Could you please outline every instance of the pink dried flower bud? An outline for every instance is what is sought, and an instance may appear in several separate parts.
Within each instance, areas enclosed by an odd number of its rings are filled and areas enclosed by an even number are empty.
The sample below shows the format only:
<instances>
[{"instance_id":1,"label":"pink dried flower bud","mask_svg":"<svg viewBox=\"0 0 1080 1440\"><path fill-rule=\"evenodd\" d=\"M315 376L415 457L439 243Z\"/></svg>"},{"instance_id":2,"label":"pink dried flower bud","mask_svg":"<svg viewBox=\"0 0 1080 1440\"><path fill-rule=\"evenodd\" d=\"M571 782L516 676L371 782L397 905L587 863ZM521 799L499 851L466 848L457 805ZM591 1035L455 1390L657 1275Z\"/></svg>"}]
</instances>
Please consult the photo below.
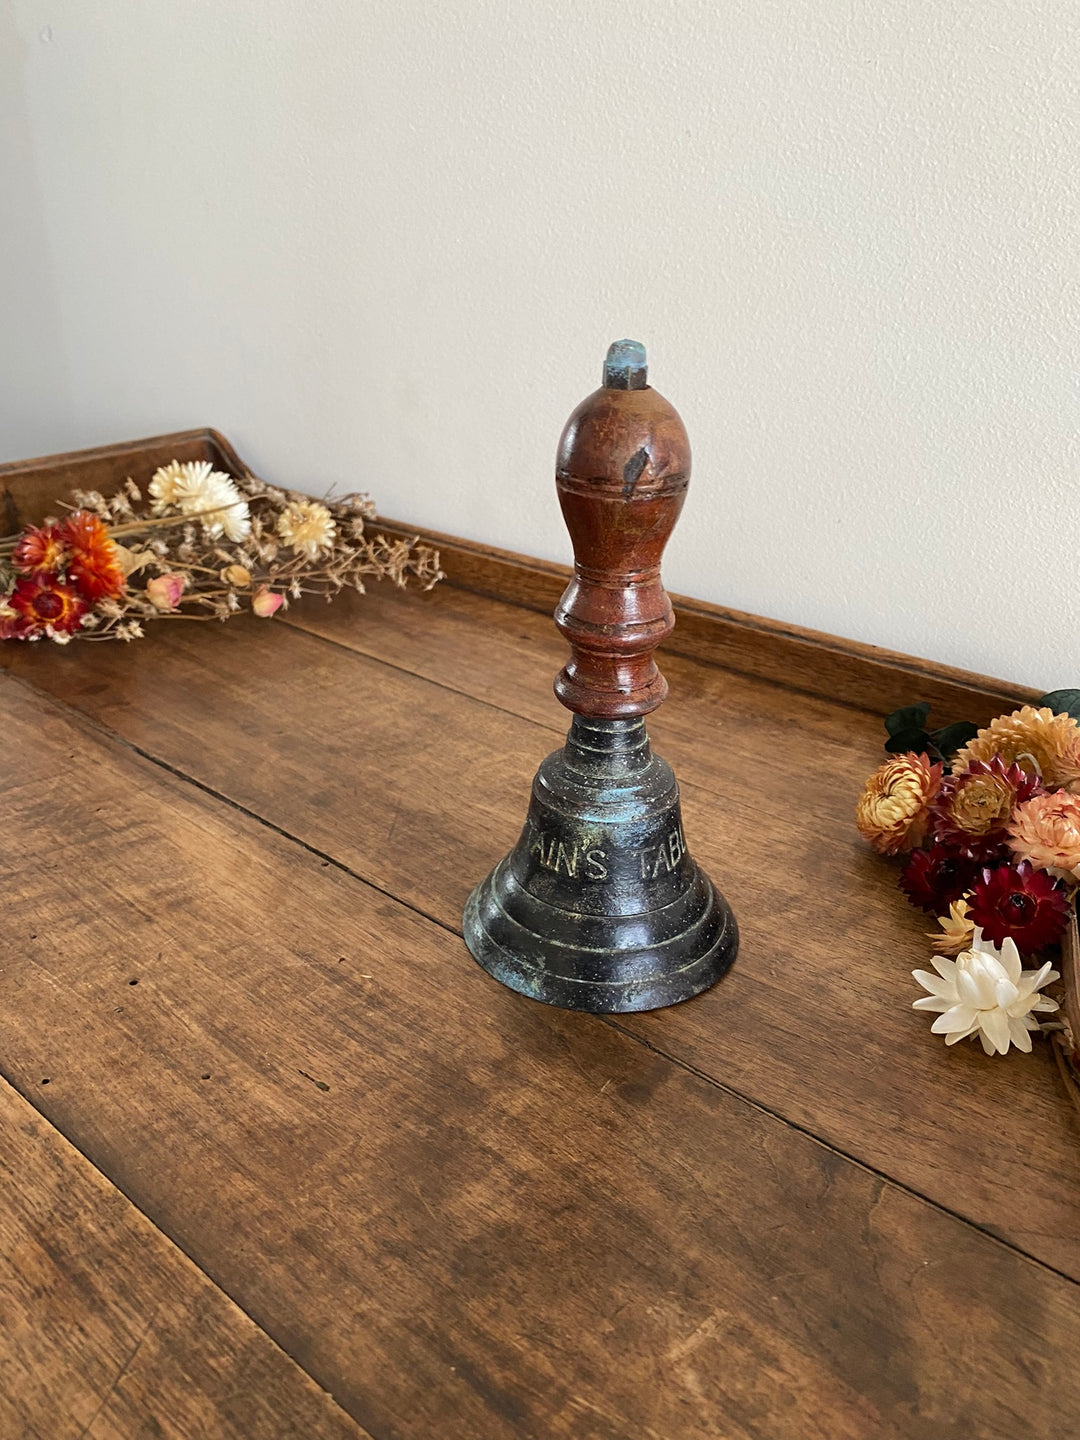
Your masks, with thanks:
<instances>
[{"instance_id":1,"label":"pink dried flower bud","mask_svg":"<svg viewBox=\"0 0 1080 1440\"><path fill-rule=\"evenodd\" d=\"M171 611L177 608L186 585L186 577L181 573L166 573L149 581L146 587L147 598L160 610Z\"/></svg>"},{"instance_id":2,"label":"pink dried flower bud","mask_svg":"<svg viewBox=\"0 0 1080 1440\"><path fill-rule=\"evenodd\" d=\"M256 591L252 601L252 608L255 614L262 618L271 618L284 602L284 596L273 592L264 585L260 585Z\"/></svg>"}]
</instances>

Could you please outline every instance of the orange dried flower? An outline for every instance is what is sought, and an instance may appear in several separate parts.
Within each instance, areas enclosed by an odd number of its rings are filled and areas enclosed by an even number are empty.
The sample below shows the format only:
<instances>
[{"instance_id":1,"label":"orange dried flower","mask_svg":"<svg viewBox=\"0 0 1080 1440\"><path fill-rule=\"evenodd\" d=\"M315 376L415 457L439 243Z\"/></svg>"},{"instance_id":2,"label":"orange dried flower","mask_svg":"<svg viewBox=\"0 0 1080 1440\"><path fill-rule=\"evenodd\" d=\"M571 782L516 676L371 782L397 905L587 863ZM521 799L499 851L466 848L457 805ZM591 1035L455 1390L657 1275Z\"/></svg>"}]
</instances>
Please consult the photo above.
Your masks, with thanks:
<instances>
[{"instance_id":1,"label":"orange dried flower","mask_svg":"<svg viewBox=\"0 0 1080 1440\"><path fill-rule=\"evenodd\" d=\"M70 551L68 570L70 577L90 602L118 598L125 590L125 577L119 550L102 521L89 511L77 511L68 518L62 529Z\"/></svg>"},{"instance_id":2,"label":"orange dried flower","mask_svg":"<svg viewBox=\"0 0 1080 1440\"><path fill-rule=\"evenodd\" d=\"M860 833L881 854L892 854L912 849L921 843L927 833L931 806L941 785L942 764L932 764L926 755L909 753L887 761L870 777L856 807L856 820Z\"/></svg>"},{"instance_id":3,"label":"orange dried flower","mask_svg":"<svg viewBox=\"0 0 1080 1440\"><path fill-rule=\"evenodd\" d=\"M12 563L16 570L32 575L47 572L58 572L66 558L66 546L61 527L52 521L40 527L29 526L23 531L12 553Z\"/></svg>"},{"instance_id":4,"label":"orange dried flower","mask_svg":"<svg viewBox=\"0 0 1080 1440\"><path fill-rule=\"evenodd\" d=\"M1010 846L1019 858L1029 860L1034 866L1060 878L1080 880L1080 798L1065 791L1037 795L1018 807L1011 828Z\"/></svg>"},{"instance_id":5,"label":"orange dried flower","mask_svg":"<svg viewBox=\"0 0 1080 1440\"><path fill-rule=\"evenodd\" d=\"M974 924L969 915L968 897L963 897L951 903L948 915L938 916L939 931L927 934L933 941L932 948L937 954L954 958L972 947L974 939Z\"/></svg>"},{"instance_id":6,"label":"orange dried flower","mask_svg":"<svg viewBox=\"0 0 1080 1440\"><path fill-rule=\"evenodd\" d=\"M1080 725L1067 713L1056 714L1048 707L1025 706L1011 714L996 718L957 754L953 767L953 774L965 773L974 761L988 761L997 754L1007 764L1016 763L1029 774L1039 778L1047 789L1065 788L1071 791L1080 791Z\"/></svg>"},{"instance_id":7,"label":"orange dried flower","mask_svg":"<svg viewBox=\"0 0 1080 1440\"><path fill-rule=\"evenodd\" d=\"M60 635L70 635L77 629L88 608L86 600L70 585L62 582L54 575L37 575L21 579L16 585L9 599L9 604L23 622L23 633L17 638L31 638L48 629Z\"/></svg>"}]
</instances>

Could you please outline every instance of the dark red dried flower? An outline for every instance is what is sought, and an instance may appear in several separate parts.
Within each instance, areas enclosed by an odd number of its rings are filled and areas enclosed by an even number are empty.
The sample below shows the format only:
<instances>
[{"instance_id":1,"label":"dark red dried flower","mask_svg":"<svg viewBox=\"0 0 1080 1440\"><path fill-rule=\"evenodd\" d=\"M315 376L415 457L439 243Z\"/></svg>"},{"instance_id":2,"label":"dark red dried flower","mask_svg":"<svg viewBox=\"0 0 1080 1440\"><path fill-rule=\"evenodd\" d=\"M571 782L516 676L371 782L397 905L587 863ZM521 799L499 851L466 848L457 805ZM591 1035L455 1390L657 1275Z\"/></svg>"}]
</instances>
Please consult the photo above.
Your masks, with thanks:
<instances>
[{"instance_id":1,"label":"dark red dried flower","mask_svg":"<svg viewBox=\"0 0 1080 1440\"><path fill-rule=\"evenodd\" d=\"M950 904L971 888L979 872L979 865L972 859L936 843L930 849L913 851L900 874L899 884L912 903L934 915L946 913Z\"/></svg>"},{"instance_id":2,"label":"dark red dried flower","mask_svg":"<svg viewBox=\"0 0 1080 1440\"><path fill-rule=\"evenodd\" d=\"M10 604L10 597L2 597L0 601L0 641L10 639L24 639L28 638L34 627L26 621L25 617L14 610Z\"/></svg>"},{"instance_id":3,"label":"dark red dried flower","mask_svg":"<svg viewBox=\"0 0 1080 1440\"><path fill-rule=\"evenodd\" d=\"M19 579L9 599L10 606L19 616L23 623L23 633L15 638L26 638L39 634L47 627L59 634L71 634L77 629L88 608L87 601L72 586L60 581L55 575L43 574Z\"/></svg>"},{"instance_id":4,"label":"dark red dried flower","mask_svg":"<svg viewBox=\"0 0 1080 1440\"><path fill-rule=\"evenodd\" d=\"M975 884L969 906L969 917L994 945L1000 947L1006 937L1011 936L1021 952L1036 951L1060 939L1068 915L1069 904L1065 889L1044 871L1036 870L1027 860L1014 865L1003 865L993 869L984 869Z\"/></svg>"},{"instance_id":5,"label":"dark red dried flower","mask_svg":"<svg viewBox=\"0 0 1080 1440\"><path fill-rule=\"evenodd\" d=\"M935 842L983 863L1008 857L1008 827L1017 805L1042 792L1042 787L1037 777L1028 774L1017 764L1008 764L995 754L989 761L974 761L964 773L949 776L944 780L933 805L931 822Z\"/></svg>"}]
</instances>

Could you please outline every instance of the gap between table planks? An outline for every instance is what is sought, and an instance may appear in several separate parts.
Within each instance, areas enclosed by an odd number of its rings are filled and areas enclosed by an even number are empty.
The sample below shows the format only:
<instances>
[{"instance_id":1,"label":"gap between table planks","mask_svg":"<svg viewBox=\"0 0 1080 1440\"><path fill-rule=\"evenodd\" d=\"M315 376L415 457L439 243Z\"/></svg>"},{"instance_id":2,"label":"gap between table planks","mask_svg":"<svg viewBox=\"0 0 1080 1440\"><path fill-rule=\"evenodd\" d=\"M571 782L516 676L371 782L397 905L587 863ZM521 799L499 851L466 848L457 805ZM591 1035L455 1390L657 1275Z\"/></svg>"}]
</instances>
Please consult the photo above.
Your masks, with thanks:
<instances>
[{"instance_id":1,"label":"gap between table planks","mask_svg":"<svg viewBox=\"0 0 1080 1440\"><path fill-rule=\"evenodd\" d=\"M720 987L689 1005L617 1022L650 1044L1075 1279L1080 1275L1078 1127L1047 1048L995 1064L971 1046L947 1050L909 1006L916 991L908 971L925 958L927 925L894 890L894 868L867 853L852 829L852 800L879 754L880 718L679 657L665 658L674 696L653 720L653 736L682 779L689 844L735 905L744 936L739 961ZM291 612L290 626L177 627L133 648L11 649L4 658L19 674L84 710L153 757L259 816L455 931L469 887L517 837L535 765L565 728L565 715L547 688L563 648L550 623L529 611L446 587L427 596L385 591Z\"/></svg>"},{"instance_id":2,"label":"gap between table planks","mask_svg":"<svg viewBox=\"0 0 1080 1440\"><path fill-rule=\"evenodd\" d=\"M581 1440L817 1440L933 1440L958 1431L1002 1439L1055 1433L1080 1402L1080 1290L1068 1281L595 1018L524 1003L480 972L454 936L260 823L194 788L10 677L0 680L11 774L3 797L9 961L0 973L8 1078L373 1436L416 1440L436 1434Z\"/></svg>"},{"instance_id":3,"label":"gap between table planks","mask_svg":"<svg viewBox=\"0 0 1080 1440\"><path fill-rule=\"evenodd\" d=\"M22 1097L0 1080L0 1349L3 1359L0 1393L0 1435L6 1440L129 1440L150 1434L164 1440L275 1440L287 1435L313 1440L372 1440L332 1400Z\"/></svg>"}]
</instances>

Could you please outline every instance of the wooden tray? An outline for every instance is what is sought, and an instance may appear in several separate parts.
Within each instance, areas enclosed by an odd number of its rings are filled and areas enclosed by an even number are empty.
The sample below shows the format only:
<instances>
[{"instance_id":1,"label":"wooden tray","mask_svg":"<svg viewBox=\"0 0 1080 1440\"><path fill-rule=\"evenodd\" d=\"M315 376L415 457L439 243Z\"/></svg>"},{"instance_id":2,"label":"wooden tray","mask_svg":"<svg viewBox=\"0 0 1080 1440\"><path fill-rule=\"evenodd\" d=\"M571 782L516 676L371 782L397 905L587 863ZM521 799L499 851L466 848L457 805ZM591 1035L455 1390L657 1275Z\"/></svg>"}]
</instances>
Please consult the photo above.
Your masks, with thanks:
<instances>
[{"instance_id":1,"label":"wooden tray","mask_svg":"<svg viewBox=\"0 0 1080 1440\"><path fill-rule=\"evenodd\" d=\"M143 484L157 468L171 461L209 461L217 468L239 478L252 473L223 436L211 428L204 428L79 451L0 464L0 533L12 534L28 524L39 524L47 516L56 513L57 501L74 488L97 490L108 497L130 476Z\"/></svg>"},{"instance_id":2,"label":"wooden tray","mask_svg":"<svg viewBox=\"0 0 1080 1440\"><path fill-rule=\"evenodd\" d=\"M1061 945L1061 967L1062 977L1059 988L1062 1021L1064 1029L1054 1035L1054 1047L1065 1088L1075 1106L1080 1110L1080 1020L1080 936L1075 910L1069 920Z\"/></svg>"}]
</instances>

